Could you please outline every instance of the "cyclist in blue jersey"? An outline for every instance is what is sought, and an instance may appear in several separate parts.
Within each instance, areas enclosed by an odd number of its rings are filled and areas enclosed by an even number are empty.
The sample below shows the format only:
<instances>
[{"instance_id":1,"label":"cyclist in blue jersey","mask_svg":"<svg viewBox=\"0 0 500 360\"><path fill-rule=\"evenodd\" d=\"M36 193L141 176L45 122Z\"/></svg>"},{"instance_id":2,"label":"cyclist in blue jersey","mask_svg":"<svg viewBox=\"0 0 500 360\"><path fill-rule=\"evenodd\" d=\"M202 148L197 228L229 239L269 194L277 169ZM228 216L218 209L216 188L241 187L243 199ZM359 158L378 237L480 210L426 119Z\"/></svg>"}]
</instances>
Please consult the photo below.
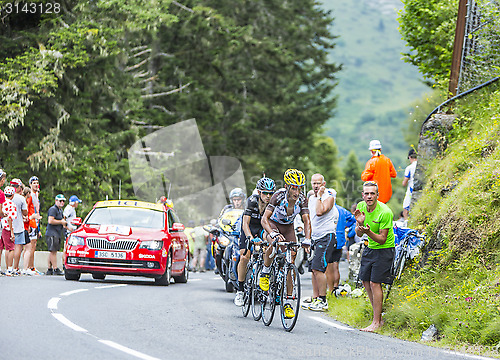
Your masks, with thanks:
<instances>
[{"instance_id":1,"label":"cyclist in blue jersey","mask_svg":"<svg viewBox=\"0 0 500 360\"><path fill-rule=\"evenodd\" d=\"M239 240L240 258L237 271L238 275L238 287L234 303L238 306L243 306L244 302L244 297L243 288L247 270L247 266L251 256L251 243L259 243L263 236L264 230L261 223L261 218L276 188L274 180L264 177L257 181L256 188L258 193L250 196L247 200L246 206L242 218L242 229Z\"/></svg>"},{"instance_id":2,"label":"cyclist in blue jersey","mask_svg":"<svg viewBox=\"0 0 500 360\"><path fill-rule=\"evenodd\" d=\"M278 242L297 242L294 229L294 220L296 216L300 214L304 223L305 239L303 243L309 245L311 244L311 227L309 215L308 202L306 197L303 191L306 180L305 175L300 171L296 169L288 169L284 174L285 188L277 191L272 197L262 217L261 222L266 233L264 234L265 238L269 243ZM260 288L264 291L269 291L269 277L272 260L270 257L272 250L271 245L264 254L264 264L259 283ZM294 316L294 312L289 304L288 308L285 304L285 316L289 318Z\"/></svg>"}]
</instances>

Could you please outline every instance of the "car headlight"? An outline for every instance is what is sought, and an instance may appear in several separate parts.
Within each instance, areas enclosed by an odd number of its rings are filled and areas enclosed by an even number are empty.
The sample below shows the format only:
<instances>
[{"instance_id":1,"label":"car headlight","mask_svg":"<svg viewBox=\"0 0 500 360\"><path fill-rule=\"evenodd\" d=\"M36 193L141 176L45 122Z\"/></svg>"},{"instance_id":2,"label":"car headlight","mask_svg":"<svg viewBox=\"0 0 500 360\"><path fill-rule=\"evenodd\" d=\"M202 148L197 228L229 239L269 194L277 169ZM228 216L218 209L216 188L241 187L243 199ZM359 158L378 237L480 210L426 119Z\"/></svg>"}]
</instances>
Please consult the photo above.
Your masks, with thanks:
<instances>
[{"instance_id":1,"label":"car headlight","mask_svg":"<svg viewBox=\"0 0 500 360\"><path fill-rule=\"evenodd\" d=\"M153 241L142 241L139 247L139 249L158 250L162 249L163 245L163 241L155 240L151 240Z\"/></svg>"},{"instance_id":2,"label":"car headlight","mask_svg":"<svg viewBox=\"0 0 500 360\"><path fill-rule=\"evenodd\" d=\"M74 235L70 235L70 236L68 240L68 245L75 246L84 245L84 238L79 236Z\"/></svg>"},{"instance_id":3,"label":"car headlight","mask_svg":"<svg viewBox=\"0 0 500 360\"><path fill-rule=\"evenodd\" d=\"M231 242L229 238L225 236L220 236L219 239L220 244L224 246L228 246L230 243Z\"/></svg>"}]
</instances>

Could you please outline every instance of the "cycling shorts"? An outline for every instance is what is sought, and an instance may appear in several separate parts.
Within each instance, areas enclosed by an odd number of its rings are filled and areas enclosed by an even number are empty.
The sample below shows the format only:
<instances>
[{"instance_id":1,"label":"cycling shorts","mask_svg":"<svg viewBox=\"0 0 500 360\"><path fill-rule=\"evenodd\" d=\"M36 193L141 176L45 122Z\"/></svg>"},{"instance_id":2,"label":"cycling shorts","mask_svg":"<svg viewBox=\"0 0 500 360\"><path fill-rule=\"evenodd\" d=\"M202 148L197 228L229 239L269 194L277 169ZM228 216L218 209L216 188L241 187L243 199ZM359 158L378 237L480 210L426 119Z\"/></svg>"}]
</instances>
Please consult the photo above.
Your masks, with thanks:
<instances>
[{"instance_id":1,"label":"cycling shorts","mask_svg":"<svg viewBox=\"0 0 500 360\"><path fill-rule=\"evenodd\" d=\"M250 230L253 238L258 238L262 239L263 237L264 230L262 226L258 226L254 227L250 226ZM240 250L249 249L249 245L245 234L243 230L242 230L240 234L239 243L239 248Z\"/></svg>"},{"instance_id":2,"label":"cycling shorts","mask_svg":"<svg viewBox=\"0 0 500 360\"><path fill-rule=\"evenodd\" d=\"M297 242L297 239L295 233L294 225L293 223L289 224L280 224L272 220L269 220L270 225L273 231L278 232L284 236L287 242Z\"/></svg>"}]
</instances>

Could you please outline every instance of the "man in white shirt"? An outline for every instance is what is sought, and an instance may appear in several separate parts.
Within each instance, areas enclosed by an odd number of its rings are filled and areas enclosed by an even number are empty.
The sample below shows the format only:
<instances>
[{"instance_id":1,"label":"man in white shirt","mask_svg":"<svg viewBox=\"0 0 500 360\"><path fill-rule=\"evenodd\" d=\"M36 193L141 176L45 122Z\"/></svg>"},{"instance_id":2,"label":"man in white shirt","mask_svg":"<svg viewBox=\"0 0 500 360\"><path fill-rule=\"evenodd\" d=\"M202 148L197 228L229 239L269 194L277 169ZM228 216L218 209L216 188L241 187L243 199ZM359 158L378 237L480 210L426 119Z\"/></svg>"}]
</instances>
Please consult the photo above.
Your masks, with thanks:
<instances>
[{"instance_id":1,"label":"man in white shirt","mask_svg":"<svg viewBox=\"0 0 500 360\"><path fill-rule=\"evenodd\" d=\"M314 245L314 255L311 266L312 270L312 278L313 294L310 305L303 306L309 310L318 311L324 311L328 310L328 304L326 300L327 282L325 273L327 266L327 249L332 241L336 243L336 237L335 237L338 212L334 205L335 201L336 191L325 187L326 183L322 174L314 174L311 178L311 182L313 193L308 200L308 205L310 216L312 233L311 238Z\"/></svg>"},{"instance_id":2,"label":"man in white shirt","mask_svg":"<svg viewBox=\"0 0 500 360\"><path fill-rule=\"evenodd\" d=\"M71 222L75 217L76 219L76 209L78 206L82 201L76 195L72 195L69 199L69 203L68 204L65 208L63 212L63 215L67 222L67 225L69 232L76 230L76 226L71 224Z\"/></svg>"},{"instance_id":3,"label":"man in white shirt","mask_svg":"<svg viewBox=\"0 0 500 360\"><path fill-rule=\"evenodd\" d=\"M414 149L410 149L408 156L409 161L410 159L410 164L405 169L404 178L402 184L403 186L407 186L407 189L403 203L403 216L406 221L408 218L411 200L414 184L414 176L416 168L417 162L417 154Z\"/></svg>"}]
</instances>

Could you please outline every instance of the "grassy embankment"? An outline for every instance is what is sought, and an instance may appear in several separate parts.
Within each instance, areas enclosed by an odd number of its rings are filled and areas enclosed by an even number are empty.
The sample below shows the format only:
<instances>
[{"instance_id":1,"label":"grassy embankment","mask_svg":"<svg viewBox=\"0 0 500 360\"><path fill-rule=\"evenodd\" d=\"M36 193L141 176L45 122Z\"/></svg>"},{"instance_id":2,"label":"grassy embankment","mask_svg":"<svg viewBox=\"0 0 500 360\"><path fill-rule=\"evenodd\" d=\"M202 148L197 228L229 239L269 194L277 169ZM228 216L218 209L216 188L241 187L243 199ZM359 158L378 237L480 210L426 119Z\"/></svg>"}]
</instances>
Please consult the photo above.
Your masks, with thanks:
<instances>
[{"instance_id":1,"label":"grassy embankment","mask_svg":"<svg viewBox=\"0 0 500 360\"><path fill-rule=\"evenodd\" d=\"M385 326L379 333L405 339L419 341L423 331L434 323L440 335L432 345L500 357L500 146L500 91L498 85L495 90L491 89L469 96L456 104L454 110L457 117L452 132L436 135L449 144L446 151L429 164L427 172L427 184L421 199L412 210L410 227L425 231L427 238L424 251L415 262L406 268L401 280L393 286L390 297L385 304ZM356 327L363 327L369 324L371 319L371 306L365 297L356 299L340 299L330 298L330 316Z\"/></svg>"}]
</instances>

